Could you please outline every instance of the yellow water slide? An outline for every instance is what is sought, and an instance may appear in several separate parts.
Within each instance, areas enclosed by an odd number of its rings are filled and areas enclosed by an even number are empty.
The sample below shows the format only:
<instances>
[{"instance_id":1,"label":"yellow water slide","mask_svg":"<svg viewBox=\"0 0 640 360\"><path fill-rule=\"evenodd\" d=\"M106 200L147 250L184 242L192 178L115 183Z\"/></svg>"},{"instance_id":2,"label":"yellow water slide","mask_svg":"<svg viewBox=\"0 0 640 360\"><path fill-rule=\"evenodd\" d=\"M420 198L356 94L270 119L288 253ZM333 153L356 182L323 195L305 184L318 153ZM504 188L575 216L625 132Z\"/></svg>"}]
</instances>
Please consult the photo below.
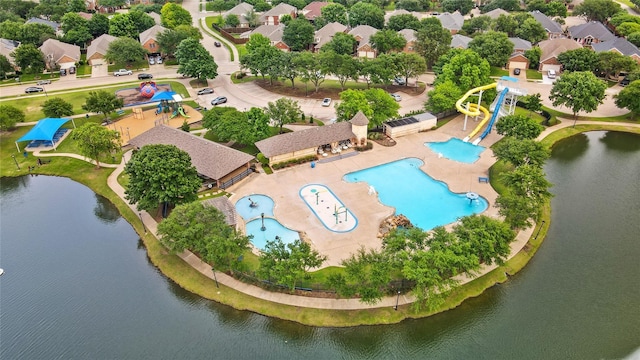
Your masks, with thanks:
<instances>
[{"instance_id":1,"label":"yellow water slide","mask_svg":"<svg viewBox=\"0 0 640 360\"><path fill-rule=\"evenodd\" d=\"M463 141L467 142L480 131L485 124L490 120L489 111L484 107L474 103L469 103L466 108L463 104L467 99L470 96L478 92L498 87L497 86L497 83L490 84L471 89L460 98L456 103L456 107L458 111L466 115L475 117L480 115L481 113L484 114L484 117L480 123Z\"/></svg>"}]
</instances>

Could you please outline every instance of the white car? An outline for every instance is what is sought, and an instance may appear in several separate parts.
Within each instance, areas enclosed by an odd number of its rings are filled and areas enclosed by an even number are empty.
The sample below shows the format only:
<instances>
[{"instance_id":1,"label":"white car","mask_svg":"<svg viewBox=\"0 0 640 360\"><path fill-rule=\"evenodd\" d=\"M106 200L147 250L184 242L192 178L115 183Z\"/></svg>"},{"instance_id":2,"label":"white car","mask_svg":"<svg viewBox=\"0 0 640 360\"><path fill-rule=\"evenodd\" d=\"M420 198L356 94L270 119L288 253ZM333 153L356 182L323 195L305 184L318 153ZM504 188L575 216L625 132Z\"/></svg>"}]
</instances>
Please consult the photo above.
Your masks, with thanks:
<instances>
[{"instance_id":1,"label":"white car","mask_svg":"<svg viewBox=\"0 0 640 360\"><path fill-rule=\"evenodd\" d=\"M332 99L330 98L324 98L322 101L322 105L323 107L327 107L331 105Z\"/></svg>"},{"instance_id":2,"label":"white car","mask_svg":"<svg viewBox=\"0 0 640 360\"><path fill-rule=\"evenodd\" d=\"M400 102L402 99L400 95L391 93L390 95L396 102Z\"/></svg>"},{"instance_id":3,"label":"white car","mask_svg":"<svg viewBox=\"0 0 640 360\"><path fill-rule=\"evenodd\" d=\"M132 75L132 70L120 69L116 71L112 74L115 76Z\"/></svg>"}]
</instances>

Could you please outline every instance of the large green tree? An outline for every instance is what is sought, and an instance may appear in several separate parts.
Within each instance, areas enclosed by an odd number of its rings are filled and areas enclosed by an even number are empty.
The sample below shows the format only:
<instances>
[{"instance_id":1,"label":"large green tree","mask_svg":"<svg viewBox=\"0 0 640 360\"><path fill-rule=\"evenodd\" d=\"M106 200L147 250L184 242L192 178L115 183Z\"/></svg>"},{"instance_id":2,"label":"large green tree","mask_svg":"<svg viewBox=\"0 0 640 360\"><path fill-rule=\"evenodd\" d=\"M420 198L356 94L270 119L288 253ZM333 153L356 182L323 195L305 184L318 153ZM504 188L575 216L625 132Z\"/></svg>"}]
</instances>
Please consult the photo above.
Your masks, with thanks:
<instances>
[{"instance_id":1,"label":"large green tree","mask_svg":"<svg viewBox=\"0 0 640 360\"><path fill-rule=\"evenodd\" d=\"M202 39L202 35L198 29L188 25L180 25L173 29L168 29L162 32L157 35L157 41L159 46L162 53L166 54L170 56L174 56L178 46L182 40L186 39L190 37L198 40Z\"/></svg>"},{"instance_id":2,"label":"large green tree","mask_svg":"<svg viewBox=\"0 0 640 360\"><path fill-rule=\"evenodd\" d=\"M73 109L73 105L61 98L57 97L53 97L44 102L42 106L42 110L46 117L57 118L61 118L66 116L70 116L74 114Z\"/></svg>"},{"instance_id":3,"label":"large green tree","mask_svg":"<svg viewBox=\"0 0 640 360\"><path fill-rule=\"evenodd\" d=\"M621 11L621 6L613 0L586 0L574 7L573 14L575 16L583 16L589 21L598 21L604 23L608 18Z\"/></svg>"},{"instance_id":4,"label":"large green tree","mask_svg":"<svg viewBox=\"0 0 640 360\"><path fill-rule=\"evenodd\" d=\"M92 14L92 16L87 25L90 32L94 38L98 37L109 32L109 19L106 15L98 13Z\"/></svg>"},{"instance_id":5,"label":"large green tree","mask_svg":"<svg viewBox=\"0 0 640 360\"><path fill-rule=\"evenodd\" d=\"M504 67L512 53L513 53L514 45L509 39L506 34L501 32L490 31L477 35L469 44L469 49L474 50L481 57L487 60L491 66L500 67Z\"/></svg>"},{"instance_id":6,"label":"large green tree","mask_svg":"<svg viewBox=\"0 0 640 360\"><path fill-rule=\"evenodd\" d=\"M519 24L515 32L515 36L525 40L529 41L533 44L537 44L539 42L548 38L548 34L544 27L531 15L527 13L525 16L516 16L516 19L524 19Z\"/></svg>"},{"instance_id":7,"label":"large green tree","mask_svg":"<svg viewBox=\"0 0 640 360\"><path fill-rule=\"evenodd\" d=\"M463 93L473 88L491 83L490 72L490 66L488 62L477 54L475 51L468 49L459 53L452 58L449 63L442 67L442 73L436 79L436 85L448 80L452 81Z\"/></svg>"},{"instance_id":8,"label":"large green tree","mask_svg":"<svg viewBox=\"0 0 640 360\"><path fill-rule=\"evenodd\" d=\"M404 29L412 29L416 31L422 28L420 21L418 18L411 14L401 14L397 15L394 15L390 17L386 25L390 29L396 31L400 31Z\"/></svg>"},{"instance_id":9,"label":"large green tree","mask_svg":"<svg viewBox=\"0 0 640 360\"><path fill-rule=\"evenodd\" d=\"M286 285L293 292L297 283L307 274L310 269L319 267L328 257L321 255L307 243L298 239L291 243L284 244L281 239L277 237L274 241L267 241L265 248L261 253L259 259L260 266L258 272L261 277L268 279L276 283Z\"/></svg>"},{"instance_id":10,"label":"large green tree","mask_svg":"<svg viewBox=\"0 0 640 360\"><path fill-rule=\"evenodd\" d=\"M279 132L281 133L284 125L296 122L299 120L302 113L297 101L285 97L277 99L275 102L269 102L265 111L268 116L279 128Z\"/></svg>"},{"instance_id":11,"label":"large green tree","mask_svg":"<svg viewBox=\"0 0 640 360\"><path fill-rule=\"evenodd\" d=\"M351 89L343 91L340 95L341 102L336 107L337 121L350 121L360 110L369 120L369 128L381 126L383 122L398 116L399 105L388 93L381 89L373 88L365 90L355 90Z\"/></svg>"},{"instance_id":12,"label":"large green tree","mask_svg":"<svg viewBox=\"0 0 640 360\"><path fill-rule=\"evenodd\" d=\"M163 6L161 10L161 19L162 25L168 28L174 28L180 25L192 25L193 21L191 15L188 11L178 4L170 2L166 2Z\"/></svg>"},{"instance_id":13,"label":"large green tree","mask_svg":"<svg viewBox=\"0 0 640 360\"><path fill-rule=\"evenodd\" d=\"M404 78L405 82L405 86L408 86L408 78L415 78L417 79L419 75L423 74L427 71L427 67L426 62L424 58L414 53L408 53L400 52L392 56L394 62L400 75Z\"/></svg>"},{"instance_id":14,"label":"large green tree","mask_svg":"<svg viewBox=\"0 0 640 360\"><path fill-rule=\"evenodd\" d=\"M494 154L498 160L508 161L516 167L527 165L542 167L545 162L550 156L550 151L545 146L538 142L533 140L521 140L511 137L506 137L494 146Z\"/></svg>"},{"instance_id":15,"label":"large green tree","mask_svg":"<svg viewBox=\"0 0 640 360\"><path fill-rule=\"evenodd\" d=\"M142 60L147 55L147 51L138 41L128 37L120 37L110 43L105 55L105 59L121 66L129 65L134 62Z\"/></svg>"},{"instance_id":16,"label":"large green tree","mask_svg":"<svg viewBox=\"0 0 640 360\"><path fill-rule=\"evenodd\" d=\"M0 55L0 76L2 79L6 79L8 73L12 73L15 71L14 70L13 66L5 55Z\"/></svg>"},{"instance_id":17,"label":"large green tree","mask_svg":"<svg viewBox=\"0 0 640 360\"><path fill-rule=\"evenodd\" d=\"M55 32L52 27L45 24L37 23L26 23L21 26L20 32L20 40L22 44L32 44L38 47L42 45L47 39L56 37Z\"/></svg>"},{"instance_id":18,"label":"large green tree","mask_svg":"<svg viewBox=\"0 0 640 360\"><path fill-rule=\"evenodd\" d=\"M500 118L496 124L496 131L501 135L514 137L518 139L536 139L544 129L544 127L531 118L523 115L514 114L512 115L508 115Z\"/></svg>"},{"instance_id":19,"label":"large green tree","mask_svg":"<svg viewBox=\"0 0 640 360\"><path fill-rule=\"evenodd\" d=\"M39 74L44 70L45 66L45 58L43 54L37 47L32 44L22 44L13 51L12 55L16 64L21 70L24 73L35 74Z\"/></svg>"},{"instance_id":20,"label":"large green tree","mask_svg":"<svg viewBox=\"0 0 640 360\"><path fill-rule=\"evenodd\" d=\"M346 297L359 296L360 300L367 304L374 304L380 301L385 294L385 287L391 279L391 272L393 269L390 263L382 253L371 249L367 252L364 248L360 248L356 254L352 254L348 259L342 261L345 271L341 273L334 273L330 275L328 281L330 286L336 289L337 293Z\"/></svg>"},{"instance_id":21,"label":"large green tree","mask_svg":"<svg viewBox=\"0 0 640 360\"><path fill-rule=\"evenodd\" d=\"M348 25L347 18L347 11L345 7L341 4L337 3L329 3L329 4L321 8L321 14L322 20L326 23L338 22L344 25Z\"/></svg>"},{"instance_id":22,"label":"large green tree","mask_svg":"<svg viewBox=\"0 0 640 360\"><path fill-rule=\"evenodd\" d=\"M335 34L331 40L323 45L321 49L323 51L332 51L337 54L344 55L353 55L357 44L357 41L353 35L339 32Z\"/></svg>"},{"instance_id":23,"label":"large green tree","mask_svg":"<svg viewBox=\"0 0 640 360\"><path fill-rule=\"evenodd\" d=\"M349 9L348 14L349 23L351 27L355 27L359 25L368 25L378 29L383 29L385 20L384 17L384 10L376 5L361 1L356 3Z\"/></svg>"},{"instance_id":24,"label":"large green tree","mask_svg":"<svg viewBox=\"0 0 640 360\"><path fill-rule=\"evenodd\" d=\"M458 10L462 15L466 15L474 6L473 0L442 0L442 6L444 11L452 13Z\"/></svg>"},{"instance_id":25,"label":"large green tree","mask_svg":"<svg viewBox=\"0 0 640 360\"><path fill-rule=\"evenodd\" d=\"M620 108L625 108L629 110L634 118L640 113L640 81L637 80L632 82L619 92L618 94L614 95L615 101L616 106Z\"/></svg>"},{"instance_id":26,"label":"large green tree","mask_svg":"<svg viewBox=\"0 0 640 360\"><path fill-rule=\"evenodd\" d=\"M287 24L283 32L283 41L290 47L292 51L300 51L307 50L314 40L314 26L306 20L297 18Z\"/></svg>"},{"instance_id":27,"label":"large green tree","mask_svg":"<svg viewBox=\"0 0 640 360\"><path fill-rule=\"evenodd\" d=\"M633 58L626 56L614 51L604 51L597 54L598 58L598 69L606 74L608 78L617 78L621 72L625 72L629 73L638 68L638 63Z\"/></svg>"},{"instance_id":28,"label":"large green tree","mask_svg":"<svg viewBox=\"0 0 640 360\"><path fill-rule=\"evenodd\" d=\"M350 79L356 79L358 75L358 60L349 55L343 55L337 54L331 51L322 51L319 59L322 69L325 74L331 74L337 77L343 91L344 89L346 81Z\"/></svg>"},{"instance_id":29,"label":"large green tree","mask_svg":"<svg viewBox=\"0 0 640 360\"><path fill-rule=\"evenodd\" d=\"M211 127L209 127L216 135L220 141L233 141L239 144L246 145L251 145L260 140L267 138L269 135L269 118L262 109L257 108L253 108L246 112L240 112L234 108L230 108L231 110L223 112L217 117L215 121L210 122Z\"/></svg>"},{"instance_id":30,"label":"large green tree","mask_svg":"<svg viewBox=\"0 0 640 360\"><path fill-rule=\"evenodd\" d=\"M11 105L0 104L0 131L7 131L13 129L18 122L25 122L25 115L23 111Z\"/></svg>"},{"instance_id":31,"label":"large green tree","mask_svg":"<svg viewBox=\"0 0 640 360\"><path fill-rule=\"evenodd\" d=\"M570 108L574 116L577 117L578 112L583 111L589 113L597 109L599 105L603 103L607 86L605 82L599 79L591 72L570 72L564 74L554 82L549 98L553 102L553 106L558 106L562 105Z\"/></svg>"},{"instance_id":32,"label":"large green tree","mask_svg":"<svg viewBox=\"0 0 640 360\"><path fill-rule=\"evenodd\" d=\"M104 155L114 153L120 149L120 134L116 131L92 122L88 122L73 130L71 134L71 138L76 141L79 152L83 155L96 161L96 166L100 168L100 157Z\"/></svg>"},{"instance_id":33,"label":"large green tree","mask_svg":"<svg viewBox=\"0 0 640 360\"><path fill-rule=\"evenodd\" d=\"M480 215L462 216L459 224L454 226L453 233L457 236L458 240L464 244L468 244L472 248L476 250L474 253L478 258L480 263L490 265L494 263L501 265L511 252L510 244L515 238L515 233L510 229L508 225L499 220L494 219L487 216Z\"/></svg>"},{"instance_id":34,"label":"large green tree","mask_svg":"<svg viewBox=\"0 0 640 360\"><path fill-rule=\"evenodd\" d=\"M204 260L214 265L218 268L227 269L232 272L240 267L241 256L248 250L251 237L246 236L236 231L233 227L226 223L224 214L214 207L198 201L194 201L176 206L168 217L158 224L158 231L162 244L175 253L179 253L185 250L189 250L198 254Z\"/></svg>"},{"instance_id":35,"label":"large green tree","mask_svg":"<svg viewBox=\"0 0 640 360\"><path fill-rule=\"evenodd\" d=\"M405 38L401 34L394 30L389 29L385 29L377 32L370 37L370 42L374 48L380 53L398 52L403 50L407 42Z\"/></svg>"},{"instance_id":36,"label":"large green tree","mask_svg":"<svg viewBox=\"0 0 640 360\"><path fill-rule=\"evenodd\" d=\"M178 72L183 75L196 78L200 80L205 79L213 79L218 75L217 70L218 66L214 60L213 56L203 47L197 39L193 38L187 38L180 42L176 49L175 56L179 63Z\"/></svg>"},{"instance_id":37,"label":"large green tree","mask_svg":"<svg viewBox=\"0 0 640 360\"><path fill-rule=\"evenodd\" d=\"M440 22L437 18L430 18L433 20L424 21L424 28L419 30L416 35L417 39L415 45L416 52L425 58L428 68L431 68L435 64L439 57L445 54L449 51L452 37L450 31L443 28Z\"/></svg>"},{"instance_id":38,"label":"large green tree","mask_svg":"<svg viewBox=\"0 0 640 360\"><path fill-rule=\"evenodd\" d=\"M197 200L197 192L203 182L198 176L197 170L192 164L190 155L173 145L145 145L138 151L134 152L124 171L129 177L129 183L125 192L125 198L131 204L136 204L138 209L149 211L155 209L161 204L167 205L174 204L182 204Z\"/></svg>"},{"instance_id":39,"label":"large green tree","mask_svg":"<svg viewBox=\"0 0 640 360\"><path fill-rule=\"evenodd\" d=\"M126 14L122 13L118 13L111 18L109 22L109 34L116 37L127 37L132 39L136 39L139 33L136 26L131 17Z\"/></svg>"},{"instance_id":40,"label":"large green tree","mask_svg":"<svg viewBox=\"0 0 640 360\"><path fill-rule=\"evenodd\" d=\"M81 106L85 110L91 112L99 113L103 114L105 119L107 119L108 115L112 112L124 105L123 99L118 97L112 92L104 90L100 90L96 91L89 91L85 104Z\"/></svg>"},{"instance_id":41,"label":"large green tree","mask_svg":"<svg viewBox=\"0 0 640 360\"><path fill-rule=\"evenodd\" d=\"M558 61L562 64L565 71L588 71L592 72L597 69L599 62L598 54L592 50L587 48L579 48L573 50L565 51L557 56Z\"/></svg>"},{"instance_id":42,"label":"large green tree","mask_svg":"<svg viewBox=\"0 0 640 360\"><path fill-rule=\"evenodd\" d=\"M453 81L447 80L436 85L433 90L429 91L426 103L425 104L425 109L432 112L437 113L449 110L454 109L456 102L463 94L462 92Z\"/></svg>"}]
</instances>

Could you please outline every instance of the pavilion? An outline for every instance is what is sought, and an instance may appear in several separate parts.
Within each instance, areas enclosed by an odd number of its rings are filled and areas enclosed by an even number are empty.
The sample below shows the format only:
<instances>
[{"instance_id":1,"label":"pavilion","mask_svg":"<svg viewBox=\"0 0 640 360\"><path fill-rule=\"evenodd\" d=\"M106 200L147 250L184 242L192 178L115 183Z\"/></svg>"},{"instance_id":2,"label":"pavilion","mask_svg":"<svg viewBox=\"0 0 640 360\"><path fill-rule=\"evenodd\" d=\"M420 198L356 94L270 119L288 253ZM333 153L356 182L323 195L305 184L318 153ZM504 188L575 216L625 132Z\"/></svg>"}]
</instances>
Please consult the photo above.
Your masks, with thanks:
<instances>
[{"instance_id":1,"label":"pavilion","mask_svg":"<svg viewBox=\"0 0 640 360\"><path fill-rule=\"evenodd\" d=\"M19 142L30 141L37 141L50 142L55 150L57 141L54 141L57 132L63 125L69 121L72 121L75 129L76 127L74 120L70 118L45 118L38 121L36 125L27 133L16 141L17 152L20 152Z\"/></svg>"}]
</instances>

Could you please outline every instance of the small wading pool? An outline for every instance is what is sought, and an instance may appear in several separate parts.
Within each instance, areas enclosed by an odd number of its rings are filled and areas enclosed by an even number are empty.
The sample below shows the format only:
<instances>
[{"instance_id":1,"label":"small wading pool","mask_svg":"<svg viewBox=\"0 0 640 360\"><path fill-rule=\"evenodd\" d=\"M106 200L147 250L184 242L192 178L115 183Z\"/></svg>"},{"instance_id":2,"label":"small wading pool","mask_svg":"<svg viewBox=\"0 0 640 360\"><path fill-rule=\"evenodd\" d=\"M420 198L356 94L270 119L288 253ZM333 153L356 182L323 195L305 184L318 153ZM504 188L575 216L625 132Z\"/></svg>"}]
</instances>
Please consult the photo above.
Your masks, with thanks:
<instances>
[{"instance_id":1,"label":"small wading pool","mask_svg":"<svg viewBox=\"0 0 640 360\"><path fill-rule=\"evenodd\" d=\"M237 213L246 221L250 220L257 217L260 217L263 212L265 216L273 217L274 202L269 196L258 194L253 194L255 195L246 196L238 200L235 205ZM252 200L255 206L251 206L251 202Z\"/></svg>"},{"instance_id":2,"label":"small wading pool","mask_svg":"<svg viewBox=\"0 0 640 360\"><path fill-rule=\"evenodd\" d=\"M350 232L357 226L358 220L353 214L337 197L328 187L320 184L310 184L301 188L299 192L300 196L313 213L328 230L335 232Z\"/></svg>"},{"instance_id":3,"label":"small wading pool","mask_svg":"<svg viewBox=\"0 0 640 360\"><path fill-rule=\"evenodd\" d=\"M270 197L260 194L256 194L243 197L235 203L236 212L246 221L245 231L247 235L253 235L252 241L253 246L261 250L265 250L266 242L275 240L277 235L281 239L284 244L291 243L300 238L299 233L286 227L273 218L274 214L274 202ZM262 229L262 214L264 214L264 232Z\"/></svg>"},{"instance_id":4,"label":"small wading pool","mask_svg":"<svg viewBox=\"0 0 640 360\"><path fill-rule=\"evenodd\" d=\"M442 156L448 159L464 163L474 163L479 159L480 155L485 149L484 147L460 140L456 138L452 138L445 142L429 142L425 143L425 146L429 147L432 151L438 154L442 154Z\"/></svg>"},{"instance_id":5,"label":"small wading pool","mask_svg":"<svg viewBox=\"0 0 640 360\"><path fill-rule=\"evenodd\" d=\"M455 222L460 217L483 212L488 208L488 202L478 195L476 199L468 199L466 193L459 194L451 192L445 183L435 180L421 170L420 166L424 164L421 160L414 158L409 158L350 173L345 175L344 179L349 182L366 182L376 190L381 202L396 209L395 213L404 215L410 220L412 224L425 230Z\"/></svg>"}]
</instances>

